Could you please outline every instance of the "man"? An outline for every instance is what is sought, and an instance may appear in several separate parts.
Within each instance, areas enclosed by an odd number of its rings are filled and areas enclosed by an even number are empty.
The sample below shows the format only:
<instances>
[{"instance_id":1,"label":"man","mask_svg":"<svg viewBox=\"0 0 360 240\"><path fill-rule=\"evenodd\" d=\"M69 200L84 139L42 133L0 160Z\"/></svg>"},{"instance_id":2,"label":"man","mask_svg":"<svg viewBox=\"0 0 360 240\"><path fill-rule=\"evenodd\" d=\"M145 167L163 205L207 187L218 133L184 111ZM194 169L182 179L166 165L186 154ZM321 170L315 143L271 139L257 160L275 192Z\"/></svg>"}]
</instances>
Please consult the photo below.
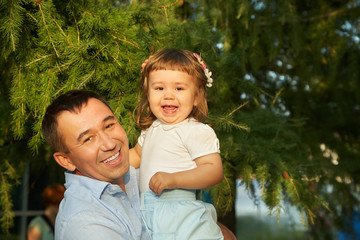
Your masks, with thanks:
<instances>
[{"instance_id":1,"label":"man","mask_svg":"<svg viewBox=\"0 0 360 240\"><path fill-rule=\"evenodd\" d=\"M105 100L97 94L83 90L72 90L58 97L47 109L42 124L42 132L45 138L55 151L53 155L58 164L68 170L65 174L66 184L65 182L66 191L57 216L55 228L55 239L77 240L106 239L150 239L142 221L140 210L139 192L136 178L135 169L129 166L129 148L126 133L119 123Z\"/></svg>"}]
</instances>

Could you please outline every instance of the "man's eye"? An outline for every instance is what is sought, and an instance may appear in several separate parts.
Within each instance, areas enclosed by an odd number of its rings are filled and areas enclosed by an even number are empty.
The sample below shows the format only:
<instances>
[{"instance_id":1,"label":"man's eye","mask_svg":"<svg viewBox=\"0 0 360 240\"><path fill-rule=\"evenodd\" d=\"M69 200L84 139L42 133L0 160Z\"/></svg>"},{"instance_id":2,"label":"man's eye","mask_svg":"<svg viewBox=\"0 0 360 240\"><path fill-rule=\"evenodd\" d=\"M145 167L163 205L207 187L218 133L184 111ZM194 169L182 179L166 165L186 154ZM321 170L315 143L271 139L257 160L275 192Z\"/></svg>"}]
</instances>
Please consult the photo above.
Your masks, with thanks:
<instances>
[{"instance_id":1,"label":"man's eye","mask_svg":"<svg viewBox=\"0 0 360 240\"><path fill-rule=\"evenodd\" d=\"M92 136L90 137L88 137L84 139L84 143L89 142L94 139L93 138Z\"/></svg>"},{"instance_id":2,"label":"man's eye","mask_svg":"<svg viewBox=\"0 0 360 240\"><path fill-rule=\"evenodd\" d=\"M106 124L106 128L110 128L116 123L111 123L107 125Z\"/></svg>"}]
</instances>

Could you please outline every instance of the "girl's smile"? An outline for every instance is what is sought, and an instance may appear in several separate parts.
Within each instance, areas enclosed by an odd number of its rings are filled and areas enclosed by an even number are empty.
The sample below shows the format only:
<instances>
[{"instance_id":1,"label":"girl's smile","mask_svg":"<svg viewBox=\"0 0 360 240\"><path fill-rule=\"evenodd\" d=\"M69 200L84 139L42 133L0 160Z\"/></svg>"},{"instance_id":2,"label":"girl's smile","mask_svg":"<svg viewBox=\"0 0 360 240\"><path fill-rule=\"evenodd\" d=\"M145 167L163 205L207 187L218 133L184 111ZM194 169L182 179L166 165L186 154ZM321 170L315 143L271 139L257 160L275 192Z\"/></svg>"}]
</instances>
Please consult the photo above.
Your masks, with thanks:
<instances>
[{"instance_id":1,"label":"girl's smile","mask_svg":"<svg viewBox=\"0 0 360 240\"><path fill-rule=\"evenodd\" d=\"M168 114L176 112L177 108L178 110L177 106L166 105L162 107L164 112L166 113L170 113Z\"/></svg>"}]
</instances>

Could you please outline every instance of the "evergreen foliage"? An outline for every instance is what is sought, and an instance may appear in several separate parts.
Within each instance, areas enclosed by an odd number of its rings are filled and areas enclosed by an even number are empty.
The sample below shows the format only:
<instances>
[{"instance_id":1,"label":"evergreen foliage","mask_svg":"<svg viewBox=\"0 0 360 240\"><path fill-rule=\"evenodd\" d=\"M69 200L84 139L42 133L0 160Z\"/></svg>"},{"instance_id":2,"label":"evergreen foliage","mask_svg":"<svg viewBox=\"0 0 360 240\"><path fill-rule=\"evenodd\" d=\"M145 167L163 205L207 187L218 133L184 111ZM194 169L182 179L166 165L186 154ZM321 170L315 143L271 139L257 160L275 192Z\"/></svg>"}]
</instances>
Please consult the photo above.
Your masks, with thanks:
<instances>
[{"instance_id":1,"label":"evergreen foliage","mask_svg":"<svg viewBox=\"0 0 360 240\"><path fill-rule=\"evenodd\" d=\"M235 120L247 124L251 130L245 139L239 136L237 140L240 156L231 159L242 159L236 163L237 172L247 187L251 191L251 179L255 178L261 182L263 187L263 198L271 211L277 211L283 191L285 199L298 206L300 211L307 215L309 222L316 224L311 230L330 232L334 225L322 228L323 222L331 222L341 228L341 219L359 209L359 136L359 89L358 85L359 73L359 20L360 6L358 1L236 1L205 1L199 1L205 9L201 10L208 20L222 34L223 54L217 65L221 67L214 72L222 75L215 78L220 86L215 86L218 93L215 105L227 102L235 107L246 101L250 102Z\"/></svg>"},{"instance_id":2,"label":"evergreen foliage","mask_svg":"<svg viewBox=\"0 0 360 240\"><path fill-rule=\"evenodd\" d=\"M358 208L359 176L360 164L354 160L359 158L359 76L359 3L355 1L260 1L210 1L206 0L190 1L165 0L161 1L132 1L128 4L110 0L16 0L10 3L0 2L0 61L3 71L1 76L5 82L0 88L5 97L1 99L1 112L8 113L6 117L2 117L0 129L5 141L0 140L0 152L9 159L1 162L1 176L5 176L0 185L1 192L10 191L9 182L19 178L22 169L11 170L15 164L5 142L13 141L19 143L26 141L32 152L37 153L44 145L40 130L45 108L58 95L71 89L82 88L93 90L106 98L129 136L130 144L134 145L139 133L134 120L134 113L138 98L141 63L155 50L165 47L185 48L202 54L214 76L214 86L208 90L209 122L214 128L220 140L225 176L223 182L210 189L214 204L222 217L232 211L235 195L235 179L240 178L254 199L261 197L269 208L269 213L280 216L283 200L297 207L304 217L304 223L316 224L320 210L339 217ZM2 194L1 205L8 214L3 223L11 219L11 198ZM259 181L261 188L261 196L255 196L254 178ZM6 98L9 94L11 105L11 125L9 119L10 107ZM31 158L18 159L16 163L23 163ZM327 191L329 185L333 188L332 192Z\"/></svg>"}]
</instances>

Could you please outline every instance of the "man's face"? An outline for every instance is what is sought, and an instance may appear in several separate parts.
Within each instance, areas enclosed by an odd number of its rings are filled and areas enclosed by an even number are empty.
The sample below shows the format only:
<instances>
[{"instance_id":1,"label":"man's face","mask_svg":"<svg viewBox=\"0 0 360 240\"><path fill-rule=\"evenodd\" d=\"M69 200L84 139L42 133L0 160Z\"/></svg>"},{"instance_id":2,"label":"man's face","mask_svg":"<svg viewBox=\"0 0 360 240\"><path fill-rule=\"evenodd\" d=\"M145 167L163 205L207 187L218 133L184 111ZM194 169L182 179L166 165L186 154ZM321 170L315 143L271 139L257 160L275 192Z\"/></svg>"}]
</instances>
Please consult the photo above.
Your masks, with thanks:
<instances>
[{"instance_id":1,"label":"man's face","mask_svg":"<svg viewBox=\"0 0 360 240\"><path fill-rule=\"evenodd\" d=\"M91 98L85 106L84 104L79 112L73 112L65 111L60 114L57 119L58 123L58 131L69 151L68 153L55 153L54 156L58 163L70 171L78 170L81 175L115 184L119 184L123 176L129 169L129 153L128 140L125 132L110 109L103 103L97 99Z\"/></svg>"}]
</instances>

